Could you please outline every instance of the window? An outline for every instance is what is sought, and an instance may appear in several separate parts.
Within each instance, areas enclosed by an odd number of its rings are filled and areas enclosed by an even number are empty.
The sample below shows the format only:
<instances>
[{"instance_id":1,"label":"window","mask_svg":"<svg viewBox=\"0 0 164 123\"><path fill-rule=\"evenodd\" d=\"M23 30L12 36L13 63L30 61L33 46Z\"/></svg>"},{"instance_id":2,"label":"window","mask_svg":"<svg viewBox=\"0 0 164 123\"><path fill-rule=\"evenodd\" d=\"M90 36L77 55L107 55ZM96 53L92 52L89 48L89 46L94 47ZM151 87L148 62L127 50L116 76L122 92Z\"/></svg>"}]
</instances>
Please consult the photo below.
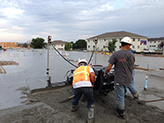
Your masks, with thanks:
<instances>
[{"instance_id":1,"label":"window","mask_svg":"<svg viewBox=\"0 0 164 123\"><path fill-rule=\"evenodd\" d=\"M63 45L64 44L60 45L63 46Z\"/></svg>"},{"instance_id":2,"label":"window","mask_svg":"<svg viewBox=\"0 0 164 123\"><path fill-rule=\"evenodd\" d=\"M102 47L105 48L105 46Z\"/></svg>"},{"instance_id":3,"label":"window","mask_svg":"<svg viewBox=\"0 0 164 123\"><path fill-rule=\"evenodd\" d=\"M138 45L138 50L140 47L140 45Z\"/></svg>"},{"instance_id":4,"label":"window","mask_svg":"<svg viewBox=\"0 0 164 123\"><path fill-rule=\"evenodd\" d=\"M135 41L135 38L133 38L133 41Z\"/></svg>"},{"instance_id":5,"label":"window","mask_svg":"<svg viewBox=\"0 0 164 123\"><path fill-rule=\"evenodd\" d=\"M103 40L106 41L106 39Z\"/></svg>"},{"instance_id":6,"label":"window","mask_svg":"<svg viewBox=\"0 0 164 123\"><path fill-rule=\"evenodd\" d=\"M140 41L140 38L137 40Z\"/></svg>"},{"instance_id":7,"label":"window","mask_svg":"<svg viewBox=\"0 0 164 123\"><path fill-rule=\"evenodd\" d=\"M92 47L95 48L95 46Z\"/></svg>"},{"instance_id":8,"label":"window","mask_svg":"<svg viewBox=\"0 0 164 123\"><path fill-rule=\"evenodd\" d=\"M135 46L132 47L135 48Z\"/></svg>"},{"instance_id":9,"label":"window","mask_svg":"<svg viewBox=\"0 0 164 123\"><path fill-rule=\"evenodd\" d=\"M118 47L121 49L121 46Z\"/></svg>"},{"instance_id":10,"label":"window","mask_svg":"<svg viewBox=\"0 0 164 123\"><path fill-rule=\"evenodd\" d=\"M89 48L90 48L89 44L88 47Z\"/></svg>"}]
</instances>

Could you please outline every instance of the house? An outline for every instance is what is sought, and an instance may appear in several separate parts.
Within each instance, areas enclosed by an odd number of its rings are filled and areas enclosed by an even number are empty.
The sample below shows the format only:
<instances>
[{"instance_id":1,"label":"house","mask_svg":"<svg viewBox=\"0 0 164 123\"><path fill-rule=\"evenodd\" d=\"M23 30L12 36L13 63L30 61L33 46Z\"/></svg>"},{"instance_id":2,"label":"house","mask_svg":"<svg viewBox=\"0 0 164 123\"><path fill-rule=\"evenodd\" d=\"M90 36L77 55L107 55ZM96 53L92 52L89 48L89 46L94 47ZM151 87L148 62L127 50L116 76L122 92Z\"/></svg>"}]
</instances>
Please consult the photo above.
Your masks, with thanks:
<instances>
[{"instance_id":1,"label":"house","mask_svg":"<svg viewBox=\"0 0 164 123\"><path fill-rule=\"evenodd\" d=\"M65 46L65 43L67 42L59 40L56 40L52 41L52 42L49 47L50 49L54 49L53 46L58 50L64 50Z\"/></svg>"},{"instance_id":2,"label":"house","mask_svg":"<svg viewBox=\"0 0 164 123\"><path fill-rule=\"evenodd\" d=\"M151 50L160 50L158 46L160 44L162 43L160 42L164 42L164 37L159 37L161 38L149 38L148 41L148 49Z\"/></svg>"},{"instance_id":3,"label":"house","mask_svg":"<svg viewBox=\"0 0 164 123\"><path fill-rule=\"evenodd\" d=\"M102 34L95 36L92 37L87 39L87 49L88 51L92 51L95 46L95 43L94 42L96 38L98 42L97 43L97 47L98 51L105 51L107 49L108 45L109 42L113 40L111 39L117 39L117 41L115 45L116 46L115 51L117 51L121 49L121 45L120 42L122 38L127 36L131 38L132 38L132 44L133 44L131 48L131 49L136 51L137 52L143 51L143 50L148 48L148 38L145 36L140 35L124 31L120 31L116 32L110 32Z\"/></svg>"},{"instance_id":4,"label":"house","mask_svg":"<svg viewBox=\"0 0 164 123\"><path fill-rule=\"evenodd\" d=\"M18 47L18 42L0 42L0 44L2 47L9 48Z\"/></svg>"}]
</instances>

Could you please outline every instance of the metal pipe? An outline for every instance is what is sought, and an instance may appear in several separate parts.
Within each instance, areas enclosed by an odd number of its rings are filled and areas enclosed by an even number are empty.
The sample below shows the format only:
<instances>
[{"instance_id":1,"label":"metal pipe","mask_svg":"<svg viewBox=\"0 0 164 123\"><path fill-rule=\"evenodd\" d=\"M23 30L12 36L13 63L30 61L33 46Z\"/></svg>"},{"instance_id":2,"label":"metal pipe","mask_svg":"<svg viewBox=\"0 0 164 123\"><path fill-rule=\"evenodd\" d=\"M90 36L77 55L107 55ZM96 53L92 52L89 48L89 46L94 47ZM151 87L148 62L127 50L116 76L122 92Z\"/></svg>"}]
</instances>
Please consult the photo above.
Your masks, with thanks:
<instances>
[{"instance_id":1,"label":"metal pipe","mask_svg":"<svg viewBox=\"0 0 164 123\"><path fill-rule=\"evenodd\" d=\"M144 90L147 90L148 84L147 86L148 79L148 75L146 74L144 85ZM147 64L147 72L149 69L149 64Z\"/></svg>"},{"instance_id":2,"label":"metal pipe","mask_svg":"<svg viewBox=\"0 0 164 123\"><path fill-rule=\"evenodd\" d=\"M51 36L48 36L48 40L47 49L47 87L52 87L51 82L51 77L49 75L49 69L50 71L49 64L49 48L51 41Z\"/></svg>"},{"instance_id":3,"label":"metal pipe","mask_svg":"<svg viewBox=\"0 0 164 123\"><path fill-rule=\"evenodd\" d=\"M97 53L97 44L95 42L95 65L96 65Z\"/></svg>"},{"instance_id":4,"label":"metal pipe","mask_svg":"<svg viewBox=\"0 0 164 123\"><path fill-rule=\"evenodd\" d=\"M97 52L97 48L98 38L95 38L94 42L95 44L95 64L96 66L96 62Z\"/></svg>"}]
</instances>

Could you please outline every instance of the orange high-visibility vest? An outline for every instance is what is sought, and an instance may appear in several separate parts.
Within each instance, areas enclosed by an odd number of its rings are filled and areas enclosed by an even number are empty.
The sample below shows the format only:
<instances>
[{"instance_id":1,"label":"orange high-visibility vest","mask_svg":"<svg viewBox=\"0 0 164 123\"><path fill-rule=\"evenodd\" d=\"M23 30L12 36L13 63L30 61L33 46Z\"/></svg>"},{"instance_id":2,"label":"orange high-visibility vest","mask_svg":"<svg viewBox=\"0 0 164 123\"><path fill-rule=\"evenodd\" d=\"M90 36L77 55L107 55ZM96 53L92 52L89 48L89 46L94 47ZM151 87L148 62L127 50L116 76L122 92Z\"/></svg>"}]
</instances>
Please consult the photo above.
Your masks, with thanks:
<instances>
[{"instance_id":1,"label":"orange high-visibility vest","mask_svg":"<svg viewBox=\"0 0 164 123\"><path fill-rule=\"evenodd\" d=\"M90 69L89 71L90 67L91 66L81 66L79 67L74 71L73 76L73 81L72 85L73 85L78 82L81 81L90 81Z\"/></svg>"}]
</instances>

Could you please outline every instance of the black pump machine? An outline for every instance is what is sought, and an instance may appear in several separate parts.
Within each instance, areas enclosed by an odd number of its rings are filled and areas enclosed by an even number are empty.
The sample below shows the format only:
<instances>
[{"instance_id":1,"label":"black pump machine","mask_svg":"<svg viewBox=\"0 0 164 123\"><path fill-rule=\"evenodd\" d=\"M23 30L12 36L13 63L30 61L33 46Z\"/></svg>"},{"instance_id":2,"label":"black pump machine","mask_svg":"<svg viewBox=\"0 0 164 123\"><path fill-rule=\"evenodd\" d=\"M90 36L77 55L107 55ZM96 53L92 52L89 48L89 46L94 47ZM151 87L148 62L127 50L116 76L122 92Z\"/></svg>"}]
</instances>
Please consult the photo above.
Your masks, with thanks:
<instances>
[{"instance_id":1,"label":"black pump machine","mask_svg":"<svg viewBox=\"0 0 164 123\"><path fill-rule=\"evenodd\" d=\"M102 65L91 65L91 66L93 69L95 73L96 77L96 81L95 81L93 89L94 89L94 92L98 92L100 94L107 95L108 93L109 92L113 90L114 90L114 69L110 69L112 70L108 73L109 77L105 78L103 77L106 67ZM67 80L68 84L72 84L73 78L72 74L73 75L74 68L73 70L70 70L70 72L67 77Z\"/></svg>"}]
</instances>

